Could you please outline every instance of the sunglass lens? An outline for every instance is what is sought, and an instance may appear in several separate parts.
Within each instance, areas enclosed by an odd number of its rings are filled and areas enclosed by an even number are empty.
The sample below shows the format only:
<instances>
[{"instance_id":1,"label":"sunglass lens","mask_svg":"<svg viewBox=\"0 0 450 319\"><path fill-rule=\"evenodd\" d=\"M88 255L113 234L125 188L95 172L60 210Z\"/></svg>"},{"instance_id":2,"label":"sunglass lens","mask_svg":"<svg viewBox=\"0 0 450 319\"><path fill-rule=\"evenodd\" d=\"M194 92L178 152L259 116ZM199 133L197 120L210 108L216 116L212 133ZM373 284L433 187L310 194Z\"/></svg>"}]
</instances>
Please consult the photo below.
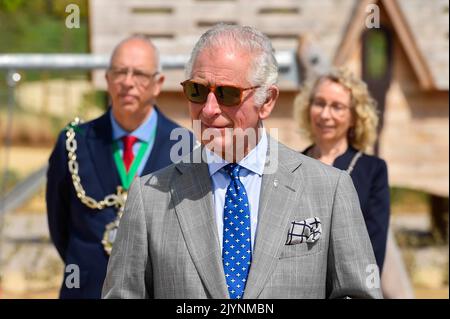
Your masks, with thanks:
<instances>
[{"instance_id":1,"label":"sunglass lens","mask_svg":"<svg viewBox=\"0 0 450 319\"><path fill-rule=\"evenodd\" d=\"M190 81L188 81L184 83L184 90L185 94L189 101L193 102L194 103L202 103L206 102L208 94L209 94L209 89L205 86L201 84Z\"/></svg>"},{"instance_id":2,"label":"sunglass lens","mask_svg":"<svg viewBox=\"0 0 450 319\"><path fill-rule=\"evenodd\" d=\"M216 89L216 95L220 103L226 106L235 106L241 103L241 92L238 88L230 86L221 86Z\"/></svg>"}]
</instances>

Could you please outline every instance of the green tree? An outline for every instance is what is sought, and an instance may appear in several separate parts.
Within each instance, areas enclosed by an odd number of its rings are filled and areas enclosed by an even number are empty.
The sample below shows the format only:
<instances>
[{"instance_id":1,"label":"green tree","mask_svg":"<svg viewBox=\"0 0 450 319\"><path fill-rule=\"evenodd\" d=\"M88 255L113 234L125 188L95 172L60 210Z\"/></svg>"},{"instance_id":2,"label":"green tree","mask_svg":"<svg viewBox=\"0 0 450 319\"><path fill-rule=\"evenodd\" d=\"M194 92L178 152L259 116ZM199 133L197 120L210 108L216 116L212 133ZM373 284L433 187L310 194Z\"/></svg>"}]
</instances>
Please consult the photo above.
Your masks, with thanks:
<instances>
[{"instance_id":1,"label":"green tree","mask_svg":"<svg viewBox=\"0 0 450 319\"><path fill-rule=\"evenodd\" d=\"M87 0L35 0L31 1L19 0L0 0L0 40L0 53L81 53L88 52L88 32L87 9ZM68 13L65 12L65 7L70 3L78 5L80 9L80 29L67 29L65 26L65 20Z\"/></svg>"},{"instance_id":2,"label":"green tree","mask_svg":"<svg viewBox=\"0 0 450 319\"><path fill-rule=\"evenodd\" d=\"M2 12L2 11L11 13L12 12L16 12L20 6L21 7L22 7L25 1L23 0L0 0L0 12Z\"/></svg>"}]
</instances>

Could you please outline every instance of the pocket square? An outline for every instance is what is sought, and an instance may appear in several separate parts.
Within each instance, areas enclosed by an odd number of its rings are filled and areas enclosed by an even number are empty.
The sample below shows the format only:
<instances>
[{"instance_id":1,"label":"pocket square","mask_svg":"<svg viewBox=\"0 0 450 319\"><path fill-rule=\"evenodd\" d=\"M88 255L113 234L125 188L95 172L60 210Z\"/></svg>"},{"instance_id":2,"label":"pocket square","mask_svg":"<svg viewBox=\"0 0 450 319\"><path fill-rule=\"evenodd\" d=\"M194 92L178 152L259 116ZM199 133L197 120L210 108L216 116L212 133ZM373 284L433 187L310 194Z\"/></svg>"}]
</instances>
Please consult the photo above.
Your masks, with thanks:
<instances>
[{"instance_id":1,"label":"pocket square","mask_svg":"<svg viewBox=\"0 0 450 319\"><path fill-rule=\"evenodd\" d=\"M306 242L307 243L314 243L320 238L322 231L320 219L317 217L311 217L313 218L308 218L302 221L296 222L298 221L292 221L289 229L287 238L286 245L292 245Z\"/></svg>"}]
</instances>

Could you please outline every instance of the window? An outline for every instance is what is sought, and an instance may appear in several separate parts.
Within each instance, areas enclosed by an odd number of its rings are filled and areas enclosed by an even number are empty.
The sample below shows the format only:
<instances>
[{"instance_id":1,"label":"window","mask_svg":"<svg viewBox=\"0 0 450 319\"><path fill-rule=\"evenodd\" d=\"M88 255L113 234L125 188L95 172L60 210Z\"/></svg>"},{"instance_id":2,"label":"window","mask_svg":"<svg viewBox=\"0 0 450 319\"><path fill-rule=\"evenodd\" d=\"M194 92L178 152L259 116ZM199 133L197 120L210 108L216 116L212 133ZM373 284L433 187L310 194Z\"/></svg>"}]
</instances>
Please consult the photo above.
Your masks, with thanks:
<instances>
[{"instance_id":1,"label":"window","mask_svg":"<svg viewBox=\"0 0 450 319\"><path fill-rule=\"evenodd\" d=\"M134 14L172 14L173 12L173 8L169 7L135 7L131 9L131 12Z\"/></svg>"},{"instance_id":2,"label":"window","mask_svg":"<svg viewBox=\"0 0 450 319\"><path fill-rule=\"evenodd\" d=\"M266 7L268 8L263 8L259 9L259 14L298 14L300 13L300 9L296 7Z\"/></svg>"}]
</instances>

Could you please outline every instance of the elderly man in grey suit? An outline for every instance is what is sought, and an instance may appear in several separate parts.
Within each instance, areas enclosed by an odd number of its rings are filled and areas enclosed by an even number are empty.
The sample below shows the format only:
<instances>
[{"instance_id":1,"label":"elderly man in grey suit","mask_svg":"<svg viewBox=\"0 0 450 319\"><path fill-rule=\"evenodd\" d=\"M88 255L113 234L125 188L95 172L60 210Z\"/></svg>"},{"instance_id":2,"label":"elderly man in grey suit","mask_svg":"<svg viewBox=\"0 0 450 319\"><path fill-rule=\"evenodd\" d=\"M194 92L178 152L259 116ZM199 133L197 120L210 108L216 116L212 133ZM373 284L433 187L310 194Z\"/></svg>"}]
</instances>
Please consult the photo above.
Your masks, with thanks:
<instances>
[{"instance_id":1,"label":"elderly man in grey suit","mask_svg":"<svg viewBox=\"0 0 450 319\"><path fill-rule=\"evenodd\" d=\"M309 158L277 142L267 134L262 121L268 118L280 93L276 85L278 68L270 40L260 32L252 28L220 24L205 32L197 43L186 66L187 80L182 83L184 93L188 100L190 114L198 131L197 136L202 145L181 161L155 173L136 179L129 192L125 210L109 263L103 290L103 298L381 298L378 271L353 184L348 174Z\"/></svg>"}]
</instances>

